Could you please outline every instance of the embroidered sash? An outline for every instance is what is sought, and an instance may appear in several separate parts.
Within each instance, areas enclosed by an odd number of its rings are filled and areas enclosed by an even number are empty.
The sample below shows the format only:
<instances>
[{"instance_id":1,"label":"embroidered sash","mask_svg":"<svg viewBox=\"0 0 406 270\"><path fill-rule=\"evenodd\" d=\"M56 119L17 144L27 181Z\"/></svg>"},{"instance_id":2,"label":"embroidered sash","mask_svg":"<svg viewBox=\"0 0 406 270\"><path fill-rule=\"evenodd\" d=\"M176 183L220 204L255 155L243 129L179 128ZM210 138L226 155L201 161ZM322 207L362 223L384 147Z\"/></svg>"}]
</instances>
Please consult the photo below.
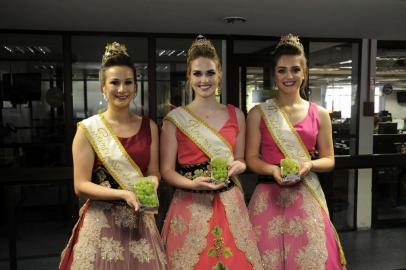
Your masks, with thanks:
<instances>
[{"instance_id":1,"label":"embroidered sash","mask_svg":"<svg viewBox=\"0 0 406 270\"><path fill-rule=\"evenodd\" d=\"M128 154L104 117L100 114L98 114L81 121L78 125L83 129L88 140L91 144L98 157L110 174L122 189L133 190L133 184L136 178L143 176L142 172L138 166Z\"/></svg>"},{"instance_id":2,"label":"embroidered sash","mask_svg":"<svg viewBox=\"0 0 406 270\"><path fill-rule=\"evenodd\" d=\"M201 119L185 107L180 107L168 113L166 119L170 121L180 130L210 158L219 156L224 158L233 160L233 149L229 143L221 134L210 127Z\"/></svg>"},{"instance_id":3,"label":"embroidered sash","mask_svg":"<svg viewBox=\"0 0 406 270\"><path fill-rule=\"evenodd\" d=\"M311 159L306 147L300 136L294 128L285 112L279 108L273 99L269 99L264 103L258 105L258 107L266 125L268 130L280 151L282 152L285 157L295 159L300 163ZM317 175L316 173L310 172L304 179L303 183L329 218L329 213L325 197ZM336 234L336 239L340 249L340 257L343 264L346 263L344 255L337 233Z\"/></svg>"}]
</instances>

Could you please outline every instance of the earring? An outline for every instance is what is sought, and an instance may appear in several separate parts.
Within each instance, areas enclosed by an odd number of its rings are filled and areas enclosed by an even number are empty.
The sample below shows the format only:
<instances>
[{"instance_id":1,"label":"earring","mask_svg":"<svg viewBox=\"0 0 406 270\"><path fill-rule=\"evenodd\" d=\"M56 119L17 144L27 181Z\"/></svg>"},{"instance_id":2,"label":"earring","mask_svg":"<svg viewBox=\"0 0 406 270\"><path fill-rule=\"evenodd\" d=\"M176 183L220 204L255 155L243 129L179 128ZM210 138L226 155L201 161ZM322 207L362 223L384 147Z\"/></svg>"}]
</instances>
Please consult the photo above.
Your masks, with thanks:
<instances>
[{"instance_id":1,"label":"earring","mask_svg":"<svg viewBox=\"0 0 406 270\"><path fill-rule=\"evenodd\" d=\"M103 99L107 102L108 102L108 98L105 93L101 94L103 95Z\"/></svg>"}]
</instances>

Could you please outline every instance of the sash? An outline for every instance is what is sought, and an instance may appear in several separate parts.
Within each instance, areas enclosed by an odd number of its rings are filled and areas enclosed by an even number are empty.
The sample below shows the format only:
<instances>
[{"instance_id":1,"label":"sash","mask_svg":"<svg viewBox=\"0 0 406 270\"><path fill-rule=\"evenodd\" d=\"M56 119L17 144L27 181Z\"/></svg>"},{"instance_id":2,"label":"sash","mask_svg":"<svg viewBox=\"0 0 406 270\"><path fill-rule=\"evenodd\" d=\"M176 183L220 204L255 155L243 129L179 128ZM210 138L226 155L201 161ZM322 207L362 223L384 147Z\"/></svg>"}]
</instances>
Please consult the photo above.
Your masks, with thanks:
<instances>
[{"instance_id":1,"label":"sash","mask_svg":"<svg viewBox=\"0 0 406 270\"><path fill-rule=\"evenodd\" d=\"M263 118L269 133L270 133L277 146L286 158L296 159L299 163L312 160L305 145L300 136L294 128L285 112L281 109L278 106L273 99L269 99L264 103L257 105ZM310 172L304 179L303 183L329 218L329 213L324 193L320 184L317 174L313 172ZM346 264L344 254L337 233L335 232L338 245L340 249L340 256L342 264Z\"/></svg>"},{"instance_id":2,"label":"sash","mask_svg":"<svg viewBox=\"0 0 406 270\"><path fill-rule=\"evenodd\" d=\"M228 160L234 160L233 151L231 146L227 140L218 132L212 128L206 123L201 119L185 107L180 107L172 111L171 110L165 118L171 122L180 130L210 158L218 157L222 157Z\"/></svg>"},{"instance_id":3,"label":"sash","mask_svg":"<svg viewBox=\"0 0 406 270\"><path fill-rule=\"evenodd\" d=\"M234 160L233 150L232 147L226 139L218 132L209 126L207 123L185 107L178 107L177 109L170 111L165 118L171 122L180 130L211 159L215 157L220 157L229 160ZM243 190L237 176L230 177L235 184L242 190Z\"/></svg>"},{"instance_id":4,"label":"sash","mask_svg":"<svg viewBox=\"0 0 406 270\"><path fill-rule=\"evenodd\" d=\"M133 184L138 177L142 177L143 175L139 167L128 154L104 117L100 114L88 118L78 123L85 133L85 135L92 146L98 157L110 174L122 189L133 190Z\"/></svg>"}]
</instances>

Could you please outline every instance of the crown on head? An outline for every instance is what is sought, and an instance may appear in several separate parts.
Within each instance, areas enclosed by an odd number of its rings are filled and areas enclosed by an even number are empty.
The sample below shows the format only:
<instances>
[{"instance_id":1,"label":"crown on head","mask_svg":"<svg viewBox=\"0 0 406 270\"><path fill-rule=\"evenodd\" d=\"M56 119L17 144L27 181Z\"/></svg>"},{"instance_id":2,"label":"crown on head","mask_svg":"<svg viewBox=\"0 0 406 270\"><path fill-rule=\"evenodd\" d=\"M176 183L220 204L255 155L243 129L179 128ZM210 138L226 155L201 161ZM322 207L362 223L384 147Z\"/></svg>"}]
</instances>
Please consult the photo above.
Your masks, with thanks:
<instances>
[{"instance_id":1,"label":"crown on head","mask_svg":"<svg viewBox=\"0 0 406 270\"><path fill-rule=\"evenodd\" d=\"M198 35L195 41L195 43L197 43L199 45L204 45L207 41L207 40L204 36L200 34L201 35Z\"/></svg>"},{"instance_id":2,"label":"crown on head","mask_svg":"<svg viewBox=\"0 0 406 270\"><path fill-rule=\"evenodd\" d=\"M292 46L297 48L301 51L304 52L304 49L302 44L300 41L299 37L290 33L284 36L281 36L280 40L277 45L276 44L275 50L279 47L285 45Z\"/></svg>"},{"instance_id":3,"label":"crown on head","mask_svg":"<svg viewBox=\"0 0 406 270\"><path fill-rule=\"evenodd\" d=\"M116 55L123 54L127 56L129 56L126 46L117 42L112 42L114 43L108 43L105 48L105 52L102 59L102 64L105 64L109 58Z\"/></svg>"}]
</instances>

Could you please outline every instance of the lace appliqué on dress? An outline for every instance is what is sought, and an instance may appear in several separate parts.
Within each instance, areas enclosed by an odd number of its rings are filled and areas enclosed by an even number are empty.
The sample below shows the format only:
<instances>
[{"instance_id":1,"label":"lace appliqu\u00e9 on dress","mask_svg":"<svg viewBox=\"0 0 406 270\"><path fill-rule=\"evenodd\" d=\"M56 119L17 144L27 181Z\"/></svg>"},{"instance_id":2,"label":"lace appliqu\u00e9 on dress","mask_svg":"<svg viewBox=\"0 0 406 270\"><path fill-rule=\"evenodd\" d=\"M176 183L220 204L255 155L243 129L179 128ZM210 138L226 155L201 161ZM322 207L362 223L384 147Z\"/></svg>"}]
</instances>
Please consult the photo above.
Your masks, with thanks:
<instances>
[{"instance_id":1,"label":"lace appliqu\u00e9 on dress","mask_svg":"<svg viewBox=\"0 0 406 270\"><path fill-rule=\"evenodd\" d=\"M149 263L151 260L156 259L152 248L149 242L145 239L141 239L137 241L130 241L129 246L129 250L133 255L136 259L142 263Z\"/></svg>"},{"instance_id":2,"label":"lace appliqu\u00e9 on dress","mask_svg":"<svg viewBox=\"0 0 406 270\"><path fill-rule=\"evenodd\" d=\"M112 238L102 237L101 240L101 258L109 262L115 261L114 262L121 260L122 262L124 259L123 254L124 248L121 246L120 241L117 241Z\"/></svg>"}]
</instances>

